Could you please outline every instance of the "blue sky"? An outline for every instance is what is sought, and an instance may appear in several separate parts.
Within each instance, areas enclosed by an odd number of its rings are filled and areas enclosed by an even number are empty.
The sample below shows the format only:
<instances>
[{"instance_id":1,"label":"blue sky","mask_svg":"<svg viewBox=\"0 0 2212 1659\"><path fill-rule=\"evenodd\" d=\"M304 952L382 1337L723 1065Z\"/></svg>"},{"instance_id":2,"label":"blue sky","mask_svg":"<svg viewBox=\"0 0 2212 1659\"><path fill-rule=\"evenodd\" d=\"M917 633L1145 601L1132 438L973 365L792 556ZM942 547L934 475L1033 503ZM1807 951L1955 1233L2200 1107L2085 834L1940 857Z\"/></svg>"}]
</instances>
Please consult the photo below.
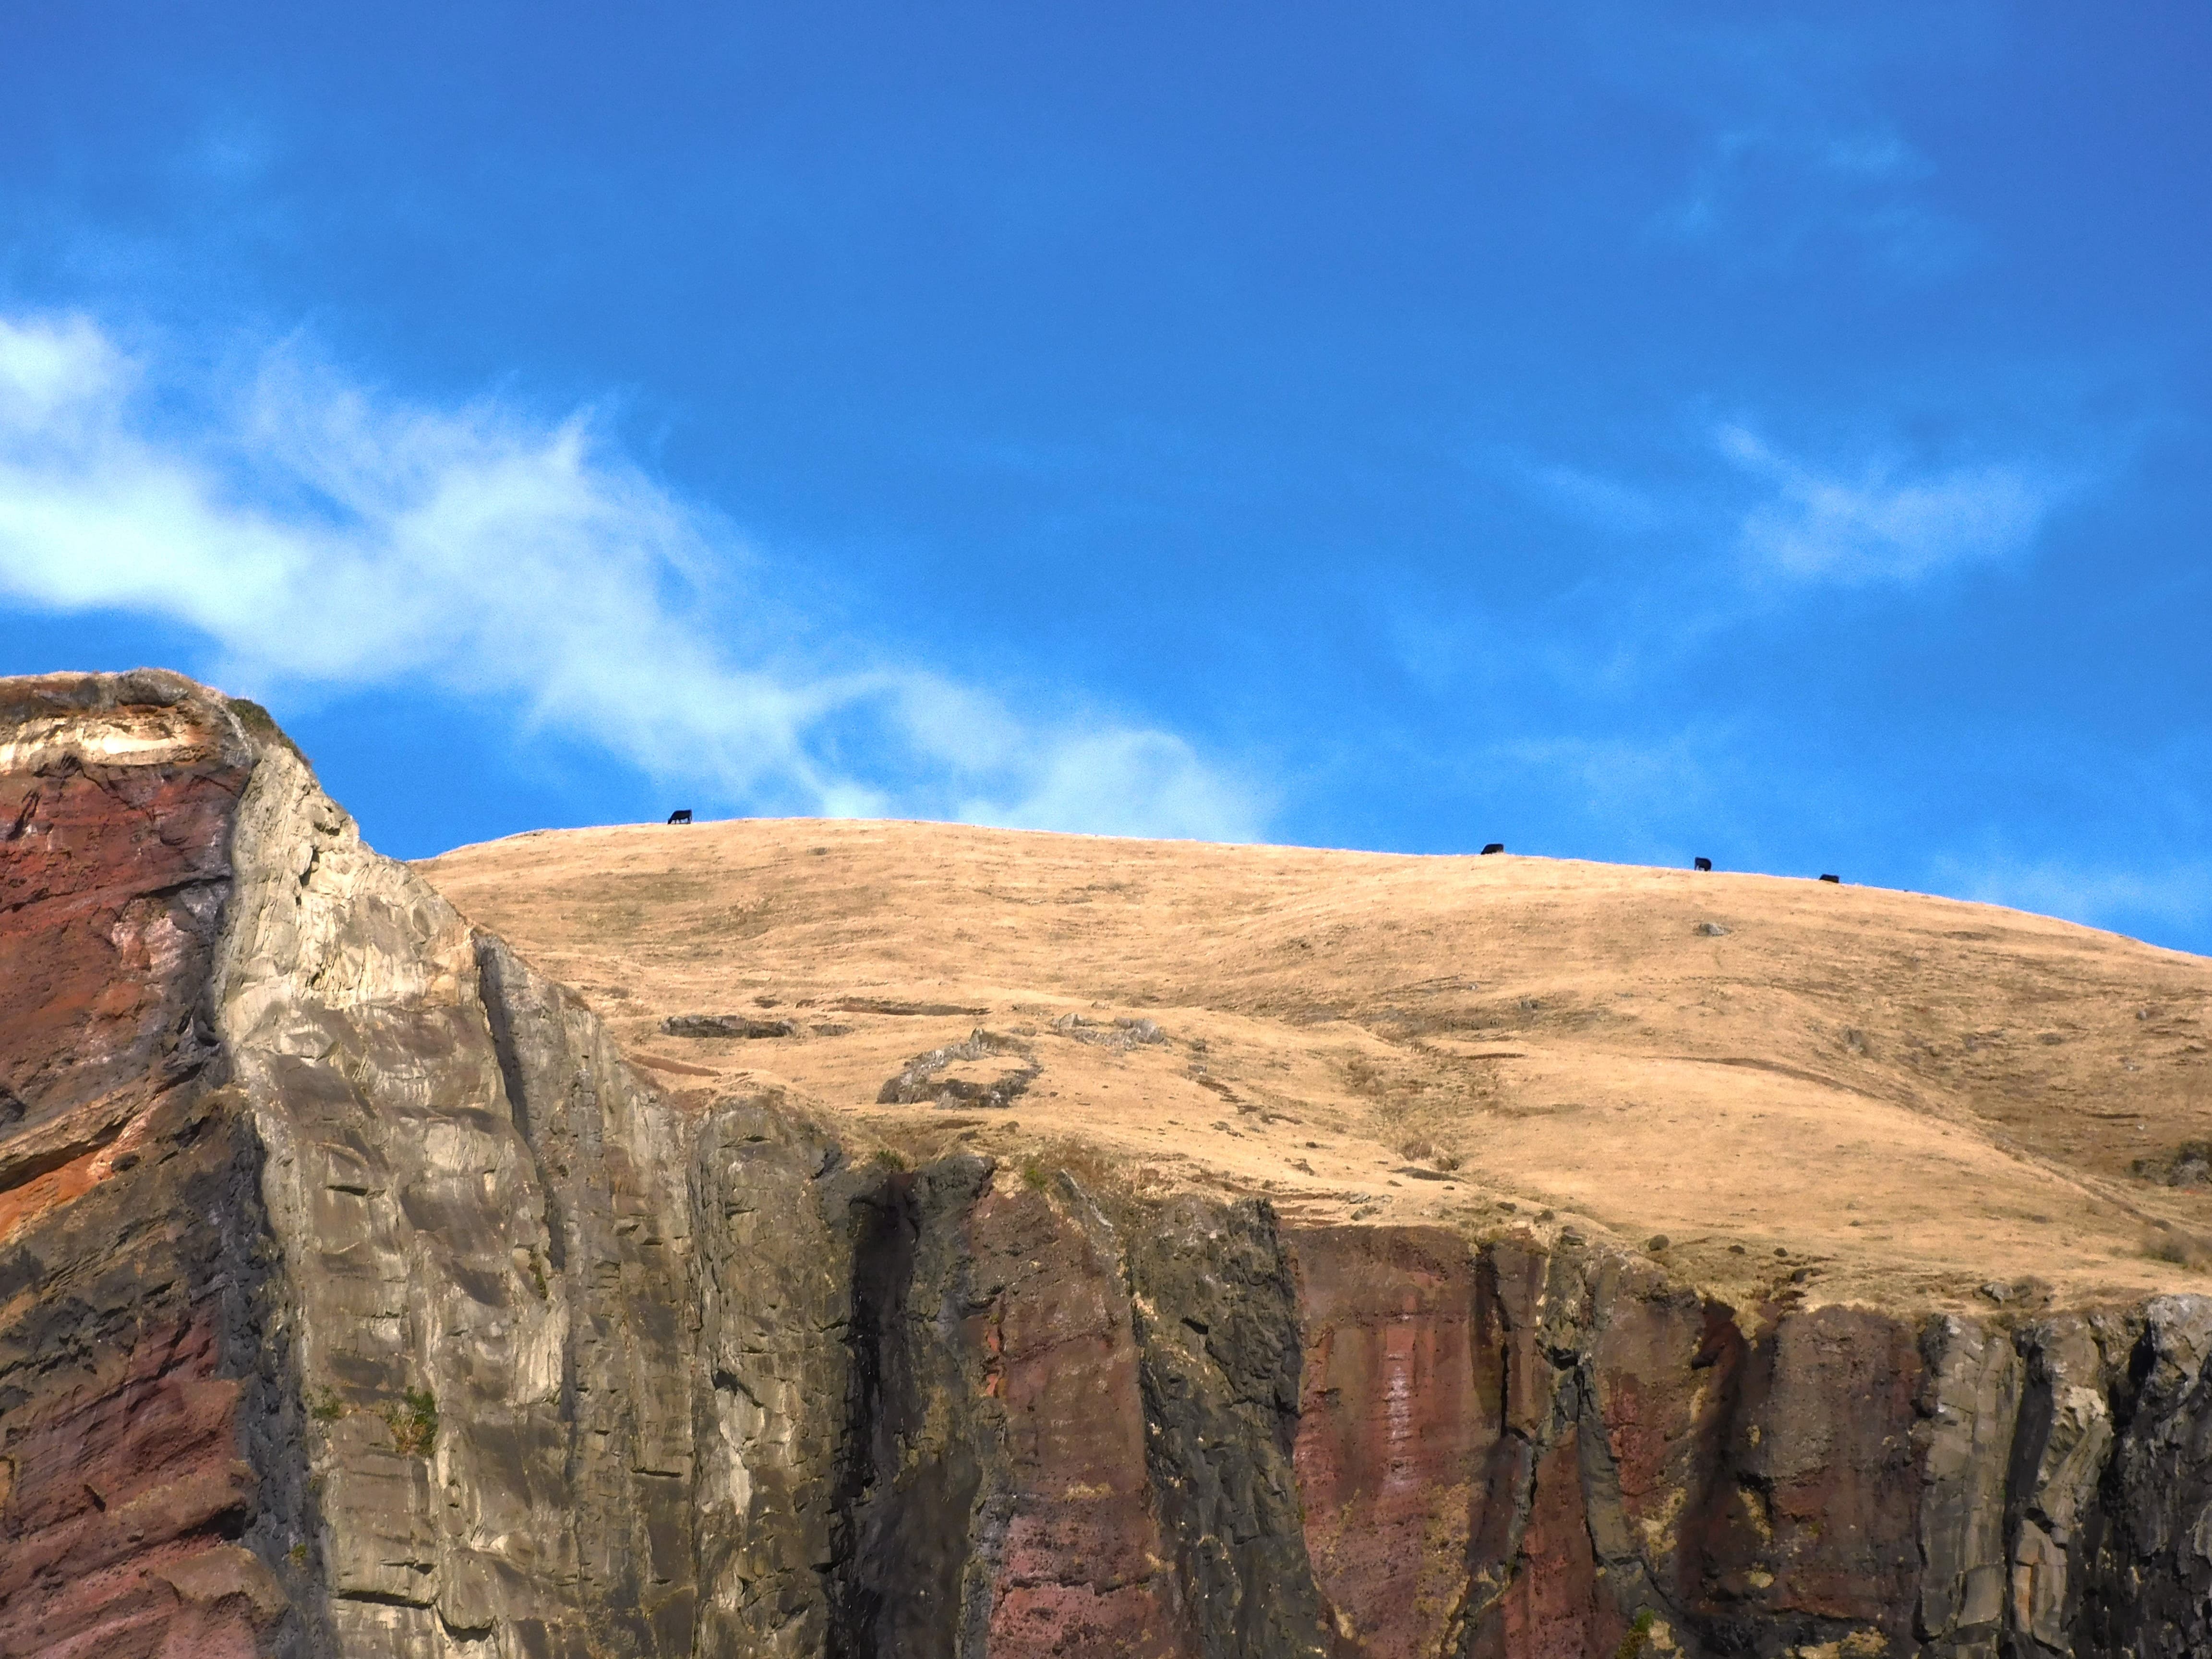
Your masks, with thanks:
<instances>
[{"instance_id":1,"label":"blue sky","mask_svg":"<svg viewBox=\"0 0 2212 1659\"><path fill-rule=\"evenodd\" d=\"M1428 851L1478 848L1814 874L2020 903L2197 951L2212 950L2212 7L2188 4L706 6L85 4L12 6L0 22L0 672L166 662L269 702L381 848L410 856L528 827L701 814L839 811Z\"/></svg>"}]
</instances>

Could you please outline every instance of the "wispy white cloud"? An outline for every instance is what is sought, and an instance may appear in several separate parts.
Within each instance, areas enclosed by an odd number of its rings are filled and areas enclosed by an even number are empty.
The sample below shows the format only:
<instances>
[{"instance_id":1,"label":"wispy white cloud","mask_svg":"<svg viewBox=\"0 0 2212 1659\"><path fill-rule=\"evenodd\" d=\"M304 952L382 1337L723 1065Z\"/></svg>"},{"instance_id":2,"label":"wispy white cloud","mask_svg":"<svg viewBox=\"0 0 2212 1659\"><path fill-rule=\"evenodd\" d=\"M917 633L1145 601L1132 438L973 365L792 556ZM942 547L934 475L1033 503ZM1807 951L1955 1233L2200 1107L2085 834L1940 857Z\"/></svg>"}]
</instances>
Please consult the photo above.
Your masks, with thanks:
<instances>
[{"instance_id":1,"label":"wispy white cloud","mask_svg":"<svg viewBox=\"0 0 2212 1659\"><path fill-rule=\"evenodd\" d=\"M1741 517L1739 544L1758 568L1790 577L1854 584L1918 581L1948 569L2002 560L2027 550L2069 487L2068 480L2020 462L1991 463L1912 474L1878 459L1850 475L1820 470L1783 455L1741 426L1729 425L1716 434L1720 451L1739 469L1767 486L1767 495Z\"/></svg>"},{"instance_id":2,"label":"wispy white cloud","mask_svg":"<svg viewBox=\"0 0 2212 1659\"><path fill-rule=\"evenodd\" d=\"M1493 746L1488 759L1493 765L1547 775L1566 781L1591 819L1648 830L1662 823L1666 826L1708 809L1715 792L1711 778L1716 733L1679 730L1641 740L1559 735L1510 741Z\"/></svg>"},{"instance_id":3,"label":"wispy white cloud","mask_svg":"<svg viewBox=\"0 0 2212 1659\"><path fill-rule=\"evenodd\" d=\"M1431 697L1541 690L1591 706L1621 708L1679 675L1742 629L1762 628L1835 586L1909 591L1948 574L2029 556L2054 512L2097 483L2112 463L2081 456L2092 441L2049 430L2021 448L2067 453L2064 464L2028 456L1946 465L1907 465L1881 448L1858 447L1844 461L1786 453L1745 423L1713 424L1711 407L1684 411L1662 469L1647 463L1632 474L1501 446L1477 456L1491 477L1557 517L1556 537L1539 525L1525 532L1571 580L1500 603L1475 584L1454 591L1413 580L1378 590L1374 602L1397 668Z\"/></svg>"},{"instance_id":4,"label":"wispy white cloud","mask_svg":"<svg viewBox=\"0 0 2212 1659\"><path fill-rule=\"evenodd\" d=\"M1652 204L1650 225L1656 234L1730 268L1765 270L1810 262L1848 261L1863 273L1918 279L1953 271L1977 245L1973 230L1923 187L1938 167L1886 107L1881 62L1896 51L1898 28L1869 13L1773 8L1691 19L1663 8L1607 3L1586 16L1595 60L1617 85L1670 108L1687 141L1673 162L1680 170ZM1937 47L1971 54L1982 33L1941 5L1915 13L1915 52Z\"/></svg>"},{"instance_id":5,"label":"wispy white cloud","mask_svg":"<svg viewBox=\"0 0 2212 1659\"><path fill-rule=\"evenodd\" d=\"M1156 824L1213 825L1249 822L1253 805L1248 792L1204 763L1183 739L1162 732L1119 729L1097 732L1064 741L1042 759L1026 799L1009 807L981 799L963 804L961 817L1029 829L1078 827L1097 833L1133 835L1157 833Z\"/></svg>"},{"instance_id":6,"label":"wispy white cloud","mask_svg":"<svg viewBox=\"0 0 2212 1659\"><path fill-rule=\"evenodd\" d=\"M2021 859L1999 852L1978 856L1945 855L1931 864L1932 886L1956 896L2123 932L2164 933L2197 927L2212 918L2212 864L2203 860L2154 860L2130 868L2075 860Z\"/></svg>"},{"instance_id":7,"label":"wispy white cloud","mask_svg":"<svg viewBox=\"0 0 2212 1659\"><path fill-rule=\"evenodd\" d=\"M1790 264L1822 249L1844 251L1884 271L1904 276L1936 276L1954 268L1972 246L1968 228L1930 207L1916 187L1934 168L1903 137L1881 125L1836 125L1809 111L1714 132L1686 186L1661 215L1663 229L1681 241L1702 246L1728 263L1757 267Z\"/></svg>"},{"instance_id":8,"label":"wispy white cloud","mask_svg":"<svg viewBox=\"0 0 2212 1659\"><path fill-rule=\"evenodd\" d=\"M1228 838L1256 836L1266 811L1261 793L1172 733L1097 719L1029 720L983 689L854 649L806 659L778 637L806 620L772 605L773 572L723 518L671 493L608 443L587 412L550 422L489 400L439 409L386 398L292 352L271 351L236 384L179 372L128 353L89 319L0 319L0 598L60 612L114 608L164 617L204 635L231 677L264 684L339 687L410 684L507 704L659 776L681 777L750 810L904 813L1083 830Z\"/></svg>"}]
</instances>

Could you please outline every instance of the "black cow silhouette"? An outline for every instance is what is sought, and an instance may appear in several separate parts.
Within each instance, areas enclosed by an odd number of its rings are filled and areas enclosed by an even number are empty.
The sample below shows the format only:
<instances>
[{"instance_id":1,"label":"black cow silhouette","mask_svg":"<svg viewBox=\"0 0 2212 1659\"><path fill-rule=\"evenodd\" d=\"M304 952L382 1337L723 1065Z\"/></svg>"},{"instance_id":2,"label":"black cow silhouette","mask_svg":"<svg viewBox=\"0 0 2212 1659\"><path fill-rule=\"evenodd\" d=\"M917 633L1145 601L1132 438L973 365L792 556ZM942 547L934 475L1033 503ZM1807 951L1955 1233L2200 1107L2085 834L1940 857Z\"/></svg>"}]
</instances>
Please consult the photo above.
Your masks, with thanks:
<instances>
[{"instance_id":1,"label":"black cow silhouette","mask_svg":"<svg viewBox=\"0 0 2212 1659\"><path fill-rule=\"evenodd\" d=\"M671 812L666 821L670 824L690 824L693 821L693 811L690 809L680 809Z\"/></svg>"},{"instance_id":2,"label":"black cow silhouette","mask_svg":"<svg viewBox=\"0 0 2212 1659\"><path fill-rule=\"evenodd\" d=\"M1481 854L1485 855L1504 853L1505 849L1503 842L1492 842L1485 845L1481 849Z\"/></svg>"},{"instance_id":3,"label":"black cow silhouette","mask_svg":"<svg viewBox=\"0 0 2212 1659\"><path fill-rule=\"evenodd\" d=\"M1699 856L1693 859L1693 868L1698 871L1709 872L1713 868L1711 858Z\"/></svg>"}]
</instances>

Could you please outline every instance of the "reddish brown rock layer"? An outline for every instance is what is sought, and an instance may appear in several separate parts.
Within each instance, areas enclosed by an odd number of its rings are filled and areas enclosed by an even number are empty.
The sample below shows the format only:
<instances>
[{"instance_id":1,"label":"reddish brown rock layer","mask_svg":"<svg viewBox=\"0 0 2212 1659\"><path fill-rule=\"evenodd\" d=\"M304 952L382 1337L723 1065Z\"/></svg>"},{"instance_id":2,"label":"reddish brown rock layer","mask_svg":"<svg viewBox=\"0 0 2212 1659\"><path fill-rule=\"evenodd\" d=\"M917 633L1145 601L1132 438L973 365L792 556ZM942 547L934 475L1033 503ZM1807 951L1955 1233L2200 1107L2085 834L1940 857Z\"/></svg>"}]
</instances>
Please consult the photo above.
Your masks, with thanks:
<instances>
[{"instance_id":1,"label":"reddish brown rock layer","mask_svg":"<svg viewBox=\"0 0 2212 1659\"><path fill-rule=\"evenodd\" d=\"M1753 1351L1726 1456L1737 1481L1734 1501L1711 1516L1705 1606L1721 1620L1738 1621L1754 1610L1765 1620L1832 1620L1872 1627L1893 1642L1910 1641L1918 1583L1917 1518L1923 1474L1913 1434L1922 1366L1914 1333L1896 1320L1858 1310L1829 1308L1786 1317Z\"/></svg>"},{"instance_id":2,"label":"reddish brown rock layer","mask_svg":"<svg viewBox=\"0 0 2212 1659\"><path fill-rule=\"evenodd\" d=\"M968 1218L977 1281L989 1297L966 1328L981 1358L984 1389L1004 1407L1011 1507L993 1598L988 1652L995 1659L1082 1652L1170 1656L1196 1652L1174 1601L1145 1460L1145 1424L1131 1310L1114 1237L1077 1191L1064 1185L1051 1194L997 1180Z\"/></svg>"},{"instance_id":3,"label":"reddish brown rock layer","mask_svg":"<svg viewBox=\"0 0 2212 1659\"><path fill-rule=\"evenodd\" d=\"M251 763L237 732L217 706L177 677L149 673L110 680L74 675L9 683L0 700L0 1188L13 1191L40 1174L76 1163L80 1174L0 1214L0 1228L21 1227L42 1204L64 1200L100 1174L83 1160L114 1137L149 1098L192 1077L212 1056L203 1001L222 905L228 888L229 825Z\"/></svg>"},{"instance_id":4,"label":"reddish brown rock layer","mask_svg":"<svg viewBox=\"0 0 2212 1659\"><path fill-rule=\"evenodd\" d=\"M0 1255L0 1291L14 1291L0 1312L0 1655L210 1656L267 1651L264 1642L301 1639L304 1627L287 1610L310 1574L311 1534L298 1468L282 1456L281 1442L301 1427L277 1376L283 1355L257 1340L267 1313L252 1249L258 1221L251 1176L258 1149L232 1098L219 1092L192 1103L173 1098L147 1114L136 1162L25 1230Z\"/></svg>"},{"instance_id":5,"label":"reddish brown rock layer","mask_svg":"<svg viewBox=\"0 0 2212 1659\"><path fill-rule=\"evenodd\" d=\"M275 1573L242 1538L274 1549L241 1413L267 1404L259 1354L242 1336L258 1288L251 1136L233 1101L204 1092L215 1053L205 1009L212 955L228 878L229 830L251 755L223 707L172 675L16 681L0 694L0 1654L209 1656L252 1654L289 1604Z\"/></svg>"},{"instance_id":6,"label":"reddish brown rock layer","mask_svg":"<svg viewBox=\"0 0 2212 1659\"><path fill-rule=\"evenodd\" d=\"M1595 1474L1608 1501L1601 1507L1602 1547L1617 1572L1643 1575L1644 1588L1662 1605L1693 1605L1702 1589L1701 1520L1729 1484L1723 1448L1739 1401L1740 1375L1747 1344L1729 1311L1640 1264L1610 1261L1600 1267L1592 1303L1597 1316L1588 1367L1590 1413L1603 1452Z\"/></svg>"},{"instance_id":7,"label":"reddish brown rock layer","mask_svg":"<svg viewBox=\"0 0 2212 1659\"><path fill-rule=\"evenodd\" d=\"M0 1651L23 1651L33 1637L46 1646L103 1651L251 1651L252 1613L276 1596L264 1571L245 1571L221 1534L251 1504L254 1480L234 1433L240 1385L217 1375L215 1334L206 1321L144 1331L134 1345L96 1356L97 1371L50 1403L51 1415L22 1414L9 1441L12 1485L0 1595L8 1612ZM238 1585L237 1606L196 1607L179 1585L199 1581L227 1564Z\"/></svg>"},{"instance_id":8,"label":"reddish brown rock layer","mask_svg":"<svg viewBox=\"0 0 2212 1659\"><path fill-rule=\"evenodd\" d=\"M1509 1584L1493 1614L1480 1626L1470 1650L1479 1659L1577 1659L1608 1650L1626 1622L1600 1595L1585 1498L1581 1478L1577 1431L1571 1430L1536 1463L1531 1502Z\"/></svg>"},{"instance_id":9,"label":"reddish brown rock layer","mask_svg":"<svg viewBox=\"0 0 2212 1659\"><path fill-rule=\"evenodd\" d=\"M1910 1642L1919 1590L1918 1495L1926 1474L1924 1437L1915 1435L1923 1369L1912 1330L1892 1319L1838 1309L1785 1315L1754 1343L1729 1314L1639 1263L1607 1257L1553 1256L1509 1239L1479 1251L1436 1230L1316 1230L1294 1235L1307 1362L1296 1458L1313 1569L1341 1641L1374 1659L1448 1651L1464 1636L1471 1652L1514 1659L1611 1652L1636 1639L1758 1650L1768 1640Z\"/></svg>"},{"instance_id":10,"label":"reddish brown rock layer","mask_svg":"<svg viewBox=\"0 0 2212 1659\"><path fill-rule=\"evenodd\" d=\"M1437 1651L1465 1594L1472 1529L1491 1450L1502 1428L1488 1338L1478 1325L1475 1265L1463 1240L1438 1230L1337 1230L1292 1235L1306 1346L1296 1466L1305 1510L1305 1540L1335 1633L1375 1659L1410 1659Z\"/></svg>"}]
</instances>

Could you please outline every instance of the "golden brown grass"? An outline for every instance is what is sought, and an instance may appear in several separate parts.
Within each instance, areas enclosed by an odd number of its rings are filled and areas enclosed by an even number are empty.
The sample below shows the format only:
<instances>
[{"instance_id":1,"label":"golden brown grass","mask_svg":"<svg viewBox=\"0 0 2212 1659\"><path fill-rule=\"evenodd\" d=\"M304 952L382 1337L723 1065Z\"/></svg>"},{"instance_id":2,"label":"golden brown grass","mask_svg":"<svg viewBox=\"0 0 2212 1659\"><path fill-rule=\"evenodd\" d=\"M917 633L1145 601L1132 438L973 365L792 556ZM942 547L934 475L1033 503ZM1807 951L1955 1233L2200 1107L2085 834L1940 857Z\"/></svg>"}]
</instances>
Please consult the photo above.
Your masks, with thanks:
<instances>
[{"instance_id":1,"label":"golden brown grass","mask_svg":"<svg viewBox=\"0 0 2212 1659\"><path fill-rule=\"evenodd\" d=\"M690 1099L774 1089L866 1144L921 1157L957 1143L1009 1158L1079 1153L1135 1191L1187 1186L1267 1195L1291 1219L1434 1220L1474 1231L1546 1220L1635 1244L1662 1234L1674 1268L1741 1297L1804 1270L1807 1294L1904 1305L1971 1299L1978 1285L2038 1277L2071 1298L2211 1284L2197 1261L2147 1253L2149 1233L2212 1231L2212 1198L2154 1176L2204 1132L2212 1095L2212 962L2028 915L1911 894L1778 878L1507 857L1431 858L1090 838L908 823L786 820L539 833L453 852L422 868L462 909L583 993L661 1085ZM884 1085L924 1053L964 1042L978 1027L1027 1049L1040 1069L1005 1109L878 1103ZM660 1032L668 1015L770 1015L793 1024L789 1038L685 1038ZM979 1050L933 1076L989 1089L1016 1063Z\"/></svg>"}]
</instances>

